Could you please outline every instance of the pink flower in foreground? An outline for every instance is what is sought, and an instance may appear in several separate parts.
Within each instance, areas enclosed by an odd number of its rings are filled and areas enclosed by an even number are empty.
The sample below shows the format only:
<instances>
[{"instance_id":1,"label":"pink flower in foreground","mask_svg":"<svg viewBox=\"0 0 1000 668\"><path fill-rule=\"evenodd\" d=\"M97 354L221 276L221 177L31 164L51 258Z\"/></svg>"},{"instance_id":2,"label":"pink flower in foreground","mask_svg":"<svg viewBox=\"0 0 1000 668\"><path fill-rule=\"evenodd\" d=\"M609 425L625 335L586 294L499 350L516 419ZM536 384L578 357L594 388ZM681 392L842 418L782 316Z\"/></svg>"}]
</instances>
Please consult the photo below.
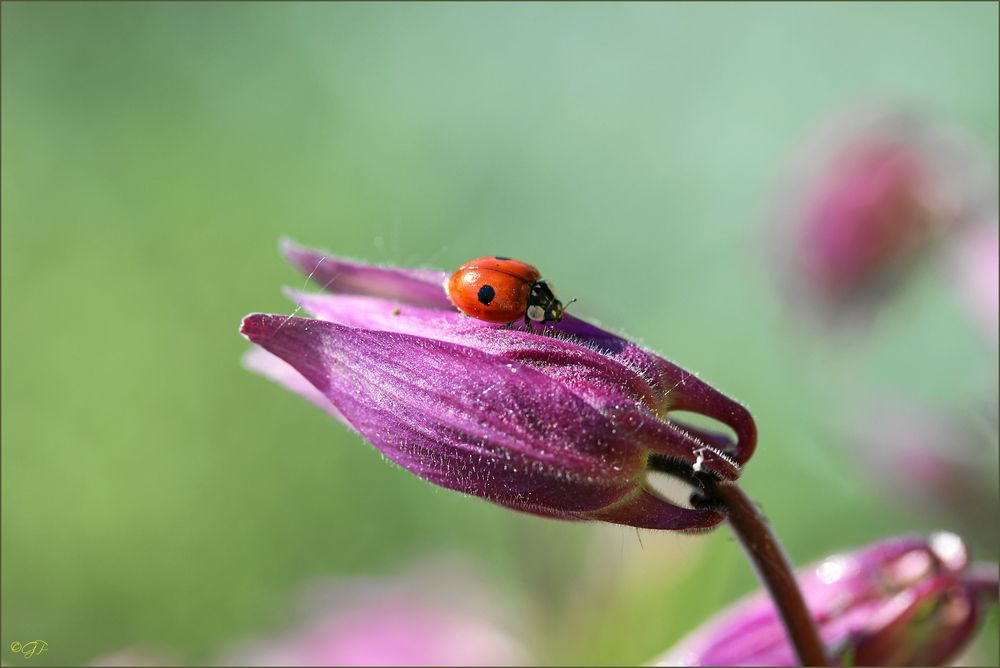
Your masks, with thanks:
<instances>
[{"instance_id":1,"label":"pink flower in foreground","mask_svg":"<svg viewBox=\"0 0 1000 668\"><path fill-rule=\"evenodd\" d=\"M948 532L923 536L905 536L880 542L853 552L833 556L797 572L797 579L833 665L897 666L902 665L941 665L954 657L973 636L989 607L997 603L998 587L996 564L969 564L967 548L959 537ZM770 599L763 592L752 595L721 613L686 638L656 663L660 665L708 666L797 665L795 655Z\"/></svg>"},{"instance_id":2,"label":"pink flower in foreground","mask_svg":"<svg viewBox=\"0 0 1000 668\"><path fill-rule=\"evenodd\" d=\"M292 629L278 636L249 643L227 658L222 665L296 666L326 666L523 665L528 662L526 651L497 617L498 603L496 595L484 590L476 578L464 576L453 569L430 568L400 578L364 579L321 584L312 588L299 620Z\"/></svg>"},{"instance_id":3,"label":"pink flower in foreground","mask_svg":"<svg viewBox=\"0 0 1000 668\"><path fill-rule=\"evenodd\" d=\"M784 287L804 305L838 314L842 308L869 303L895 284L940 237L959 225L964 225L996 207L996 191L990 168L977 147L953 128L908 114L875 109L842 115L825 124L803 147L791 170L791 177L779 193L777 216L780 224L778 245L789 257L782 261Z\"/></svg>"},{"instance_id":4,"label":"pink flower in foreground","mask_svg":"<svg viewBox=\"0 0 1000 668\"><path fill-rule=\"evenodd\" d=\"M259 347L247 356L246 365L309 399L364 436L392 461L433 483L518 510L566 520L599 520L657 529L704 529L718 524L723 516L715 510L683 508L656 495L645 481L651 467L734 480L755 449L756 431L749 411L674 364L618 336L568 315L558 325L530 330L495 325L458 314L444 293L444 272L371 266L284 244L284 252L291 262L333 294L291 294L313 318L252 314L244 319L241 332ZM731 427L736 440L666 419L672 409L699 413Z\"/></svg>"}]
</instances>

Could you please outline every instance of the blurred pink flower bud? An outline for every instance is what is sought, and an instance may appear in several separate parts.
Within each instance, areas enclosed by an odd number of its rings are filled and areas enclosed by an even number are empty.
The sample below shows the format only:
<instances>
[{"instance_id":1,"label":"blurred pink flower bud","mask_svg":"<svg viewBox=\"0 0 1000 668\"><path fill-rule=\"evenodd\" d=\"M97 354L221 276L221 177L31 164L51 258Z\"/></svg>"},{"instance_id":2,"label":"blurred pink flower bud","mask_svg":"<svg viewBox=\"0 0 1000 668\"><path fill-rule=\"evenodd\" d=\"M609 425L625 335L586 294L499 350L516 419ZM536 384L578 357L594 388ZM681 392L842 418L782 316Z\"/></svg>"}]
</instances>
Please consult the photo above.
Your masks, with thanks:
<instances>
[{"instance_id":1,"label":"blurred pink flower bud","mask_svg":"<svg viewBox=\"0 0 1000 668\"><path fill-rule=\"evenodd\" d=\"M858 550L830 557L798 572L796 576L833 665L897 666L902 665L941 665L955 656L975 633L989 606L996 604L998 592L996 564L969 565L966 545L953 533L939 533L926 536L906 536L883 541ZM761 591L730 607L694 632L658 661L658 665L711 666L797 665L795 655L770 599Z\"/></svg>"},{"instance_id":2,"label":"blurred pink flower bud","mask_svg":"<svg viewBox=\"0 0 1000 668\"><path fill-rule=\"evenodd\" d=\"M989 165L973 142L953 128L911 115L876 109L852 112L826 123L801 149L785 186L780 189L778 203L779 251L789 256L781 259L783 285L797 301L837 315L846 307L869 303L894 285L942 235L996 207L996 192Z\"/></svg>"},{"instance_id":3,"label":"blurred pink flower bud","mask_svg":"<svg viewBox=\"0 0 1000 668\"><path fill-rule=\"evenodd\" d=\"M152 668L179 665L176 661L143 648L133 647L118 650L101 656L90 662L89 666L106 668L131 667L143 667Z\"/></svg>"},{"instance_id":4,"label":"blurred pink flower bud","mask_svg":"<svg viewBox=\"0 0 1000 668\"><path fill-rule=\"evenodd\" d=\"M505 607L497 595L484 589L477 577L452 564L438 564L417 570L402 578L368 579L321 583L310 589L299 620L292 629L280 635L248 643L225 660L223 665L324 666L523 665L529 661L526 651L498 617Z\"/></svg>"},{"instance_id":5,"label":"blurred pink flower bud","mask_svg":"<svg viewBox=\"0 0 1000 668\"><path fill-rule=\"evenodd\" d=\"M998 232L998 221L995 211L993 217L970 227L955 239L948 262L948 268L959 300L971 319L993 346L997 347L998 323L1000 316L1000 278L1000 236Z\"/></svg>"},{"instance_id":6,"label":"blurred pink flower bud","mask_svg":"<svg viewBox=\"0 0 1000 668\"><path fill-rule=\"evenodd\" d=\"M862 426L850 439L861 467L887 500L911 512L937 519L960 528L975 544L987 546L994 551L999 547L996 514L999 490L997 477L998 455L995 417L987 415L980 420L950 418L929 407L882 401L864 418L848 421Z\"/></svg>"}]
</instances>

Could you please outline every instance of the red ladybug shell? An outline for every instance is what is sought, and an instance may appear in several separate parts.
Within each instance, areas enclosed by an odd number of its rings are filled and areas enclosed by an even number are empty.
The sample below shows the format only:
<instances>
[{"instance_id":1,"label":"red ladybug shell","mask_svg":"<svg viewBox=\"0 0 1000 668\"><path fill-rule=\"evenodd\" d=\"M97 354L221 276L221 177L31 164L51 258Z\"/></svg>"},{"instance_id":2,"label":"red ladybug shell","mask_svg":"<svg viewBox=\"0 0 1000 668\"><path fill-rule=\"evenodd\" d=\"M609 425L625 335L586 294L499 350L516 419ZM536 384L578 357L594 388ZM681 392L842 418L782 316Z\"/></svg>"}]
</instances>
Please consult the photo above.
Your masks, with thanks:
<instances>
[{"instance_id":1,"label":"red ladybug shell","mask_svg":"<svg viewBox=\"0 0 1000 668\"><path fill-rule=\"evenodd\" d=\"M450 299L459 310L469 316L495 323L509 323L525 317L532 287L542 276L534 266L511 258L488 256L475 259L462 265L447 281L446 288Z\"/></svg>"}]
</instances>

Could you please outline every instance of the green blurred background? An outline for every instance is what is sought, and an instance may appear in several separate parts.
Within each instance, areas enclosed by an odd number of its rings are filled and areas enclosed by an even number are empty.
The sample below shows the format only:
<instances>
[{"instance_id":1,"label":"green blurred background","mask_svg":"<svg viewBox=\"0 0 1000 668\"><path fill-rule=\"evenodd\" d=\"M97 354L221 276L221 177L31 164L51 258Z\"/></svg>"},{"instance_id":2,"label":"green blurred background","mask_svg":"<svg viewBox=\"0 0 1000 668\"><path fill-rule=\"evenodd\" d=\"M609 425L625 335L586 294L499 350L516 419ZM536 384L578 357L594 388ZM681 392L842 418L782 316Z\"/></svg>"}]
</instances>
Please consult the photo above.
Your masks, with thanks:
<instances>
[{"instance_id":1,"label":"green blurred background","mask_svg":"<svg viewBox=\"0 0 1000 668\"><path fill-rule=\"evenodd\" d=\"M802 136L832 112L873 97L910 103L966 128L996 162L998 113L997 4L641 5L148 4L2 3L2 662L28 663L6 649L13 640L45 639L50 650L33 664L83 663L120 647L151 647L181 661L210 661L229 643L283 627L302 583L316 577L397 573L416 559L456 551L477 563L492 584L532 612L521 630L542 662L641 663L661 652L714 611L757 585L727 529L703 536L643 533L641 551L633 530L554 522L521 515L430 486L394 466L307 402L241 369L240 317L254 311L290 312L279 288L304 282L277 254L279 236L376 262L453 268L475 255L501 253L532 261L578 302L572 311L618 327L748 404L759 422L762 443L744 478L798 563L900 531L939 528L940 520L891 506L839 440L838 419L856 402L885 391L960 409L995 388L996 362L931 270L918 274L866 339L834 344L791 322L777 299L767 264L767 215L779 174ZM584 595L596 569L612 584L598 604ZM637 554L649 572L615 580ZM996 558L995 541L977 539L979 556ZM996 661L995 616L984 653Z\"/></svg>"}]
</instances>

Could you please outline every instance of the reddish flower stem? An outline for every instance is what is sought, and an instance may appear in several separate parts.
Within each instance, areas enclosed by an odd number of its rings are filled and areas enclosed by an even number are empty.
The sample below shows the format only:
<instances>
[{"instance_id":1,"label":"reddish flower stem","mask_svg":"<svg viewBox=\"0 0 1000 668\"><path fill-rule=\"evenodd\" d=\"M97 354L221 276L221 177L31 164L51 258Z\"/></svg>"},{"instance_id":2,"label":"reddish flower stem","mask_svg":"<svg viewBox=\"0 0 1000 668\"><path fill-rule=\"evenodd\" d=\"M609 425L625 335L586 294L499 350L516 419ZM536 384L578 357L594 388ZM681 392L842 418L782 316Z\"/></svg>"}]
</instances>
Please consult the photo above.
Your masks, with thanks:
<instances>
[{"instance_id":1,"label":"reddish flower stem","mask_svg":"<svg viewBox=\"0 0 1000 668\"><path fill-rule=\"evenodd\" d=\"M799 589L789 562L781 547L762 514L736 483L728 481L704 481L699 502L716 507L727 515L730 525L740 541L767 589L782 619L789 637L803 666L830 666L815 625Z\"/></svg>"}]
</instances>

